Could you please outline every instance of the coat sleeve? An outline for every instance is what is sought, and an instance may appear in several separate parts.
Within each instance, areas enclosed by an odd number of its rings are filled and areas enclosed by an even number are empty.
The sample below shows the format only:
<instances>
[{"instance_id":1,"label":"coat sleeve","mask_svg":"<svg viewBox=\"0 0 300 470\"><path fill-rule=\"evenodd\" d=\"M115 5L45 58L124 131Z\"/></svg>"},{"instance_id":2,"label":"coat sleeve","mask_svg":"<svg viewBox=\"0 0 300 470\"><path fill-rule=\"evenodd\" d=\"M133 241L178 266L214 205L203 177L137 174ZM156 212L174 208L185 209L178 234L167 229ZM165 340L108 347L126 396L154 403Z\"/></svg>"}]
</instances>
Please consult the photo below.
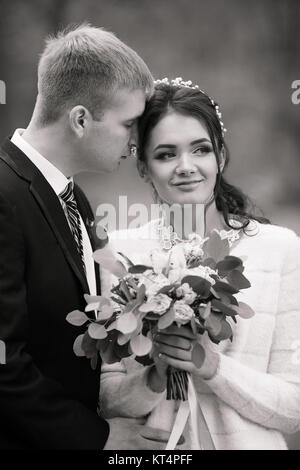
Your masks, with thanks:
<instances>
[{"instance_id":1,"label":"coat sleeve","mask_svg":"<svg viewBox=\"0 0 300 470\"><path fill-rule=\"evenodd\" d=\"M286 243L287 248L282 268L278 306L268 368L266 373L255 370L239 362L233 358L220 354L220 360L218 369L214 377L206 381L216 395L240 414L248 419L265 427L279 430L284 433L294 433L300 429L300 288L300 239L294 234Z\"/></svg>"},{"instance_id":2,"label":"coat sleeve","mask_svg":"<svg viewBox=\"0 0 300 470\"><path fill-rule=\"evenodd\" d=\"M15 207L10 204L0 193L0 338L6 349L5 363L0 365L0 396L1 434L4 430L4 422L18 442L25 442L28 447L38 449L103 449L109 433L109 425L94 412L88 409L81 403L68 396L61 384L50 378L43 375L37 366L28 347L28 338L30 334L30 327L29 320L30 312L27 305L25 276L26 272L26 248L21 228L18 223L18 215Z\"/></svg>"}]
</instances>

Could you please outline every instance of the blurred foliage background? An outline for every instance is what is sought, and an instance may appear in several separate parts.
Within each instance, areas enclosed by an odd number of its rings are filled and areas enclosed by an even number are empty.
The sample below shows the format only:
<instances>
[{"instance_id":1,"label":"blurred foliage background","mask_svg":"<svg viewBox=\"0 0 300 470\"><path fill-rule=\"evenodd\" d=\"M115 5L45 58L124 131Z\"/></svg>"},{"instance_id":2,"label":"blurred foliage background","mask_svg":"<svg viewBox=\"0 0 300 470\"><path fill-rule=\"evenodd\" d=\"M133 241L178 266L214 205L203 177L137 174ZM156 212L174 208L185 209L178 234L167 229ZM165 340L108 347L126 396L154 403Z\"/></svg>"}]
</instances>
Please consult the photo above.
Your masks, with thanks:
<instances>
[{"instance_id":1,"label":"blurred foliage background","mask_svg":"<svg viewBox=\"0 0 300 470\"><path fill-rule=\"evenodd\" d=\"M181 76L198 84L219 102L227 130L227 142L231 152L231 164L228 170L228 179L244 190L273 222L291 228L300 234L300 106L292 103L292 82L300 79L300 2L296 0L190 0L37 0L1 0L0 5L0 79L5 81L7 89L6 104L0 105L0 138L10 135L16 127L26 127L34 105L36 93L36 67L45 36L72 22L79 23L85 20L114 32L144 58L156 78ZM151 194L148 187L138 177L134 161L126 160L118 171L110 175L80 174L77 178L90 200L95 211L100 203L109 202L118 206L118 195L128 195L128 205L137 201L151 204ZM287 438L291 449L300 449L300 434Z\"/></svg>"}]
</instances>

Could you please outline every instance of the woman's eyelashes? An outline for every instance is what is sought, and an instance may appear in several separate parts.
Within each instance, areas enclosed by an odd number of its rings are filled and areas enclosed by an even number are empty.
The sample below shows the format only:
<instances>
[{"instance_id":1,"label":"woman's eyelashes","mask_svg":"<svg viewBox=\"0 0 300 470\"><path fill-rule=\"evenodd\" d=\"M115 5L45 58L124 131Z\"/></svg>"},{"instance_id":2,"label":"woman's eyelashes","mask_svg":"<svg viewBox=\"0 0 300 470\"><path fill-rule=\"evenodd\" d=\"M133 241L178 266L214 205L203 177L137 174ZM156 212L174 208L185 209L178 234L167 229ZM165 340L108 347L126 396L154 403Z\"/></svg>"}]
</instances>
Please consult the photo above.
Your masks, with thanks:
<instances>
[{"instance_id":1,"label":"woman's eyelashes","mask_svg":"<svg viewBox=\"0 0 300 470\"><path fill-rule=\"evenodd\" d=\"M170 152L170 151L168 152L160 152L160 153L155 155L155 159L158 160L167 160L176 157L176 153L174 152Z\"/></svg>"},{"instance_id":2,"label":"woman's eyelashes","mask_svg":"<svg viewBox=\"0 0 300 470\"><path fill-rule=\"evenodd\" d=\"M200 156L206 155L212 152L213 150L211 146L209 145L202 145L190 150L192 151L189 152L194 155L202 155ZM161 152L155 155L155 159L160 160L168 160L173 158L179 156L178 152L174 150L175 151L167 151Z\"/></svg>"},{"instance_id":3,"label":"woman's eyelashes","mask_svg":"<svg viewBox=\"0 0 300 470\"><path fill-rule=\"evenodd\" d=\"M199 146L192 151L193 154L198 154L205 155L213 151L212 147L208 145L202 145L200 146Z\"/></svg>"}]
</instances>

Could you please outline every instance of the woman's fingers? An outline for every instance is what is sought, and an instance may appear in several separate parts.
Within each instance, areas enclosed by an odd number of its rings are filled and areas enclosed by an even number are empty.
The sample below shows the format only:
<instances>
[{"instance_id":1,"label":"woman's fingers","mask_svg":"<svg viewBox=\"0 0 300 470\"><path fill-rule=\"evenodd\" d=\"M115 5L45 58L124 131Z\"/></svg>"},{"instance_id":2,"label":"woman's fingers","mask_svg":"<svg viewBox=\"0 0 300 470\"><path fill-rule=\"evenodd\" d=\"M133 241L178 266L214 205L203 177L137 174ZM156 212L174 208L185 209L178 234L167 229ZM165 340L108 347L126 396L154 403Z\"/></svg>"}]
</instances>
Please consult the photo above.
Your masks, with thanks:
<instances>
[{"instance_id":1,"label":"woman's fingers","mask_svg":"<svg viewBox=\"0 0 300 470\"><path fill-rule=\"evenodd\" d=\"M160 355L160 359L170 366L174 367L176 369L184 370L188 372L194 372L195 368L194 364L190 361L185 361L173 358L167 355L161 353Z\"/></svg>"},{"instance_id":2,"label":"woman's fingers","mask_svg":"<svg viewBox=\"0 0 300 470\"><path fill-rule=\"evenodd\" d=\"M170 335L158 334L155 338L155 342L161 344L168 345L177 348L189 351L190 350L191 350L192 345L192 341L189 339L184 338L179 336Z\"/></svg>"},{"instance_id":3,"label":"woman's fingers","mask_svg":"<svg viewBox=\"0 0 300 470\"><path fill-rule=\"evenodd\" d=\"M157 343L157 349L159 353L159 357L160 359L160 354L163 354L182 361L191 361L191 349L187 350L178 348L179 347L174 347L174 346L161 343Z\"/></svg>"},{"instance_id":4,"label":"woman's fingers","mask_svg":"<svg viewBox=\"0 0 300 470\"><path fill-rule=\"evenodd\" d=\"M172 366L176 368L189 371L193 371L194 365L191 361L193 344L196 340L196 337L193 333L190 327L178 327L175 325L171 325L171 326L158 333L155 337L155 346L154 355L156 359L156 366L159 374L166 373L163 364Z\"/></svg>"},{"instance_id":5,"label":"woman's fingers","mask_svg":"<svg viewBox=\"0 0 300 470\"><path fill-rule=\"evenodd\" d=\"M188 339L193 340L197 339L196 338L196 337L192 330L189 326L184 326L178 327L177 325L173 324L172 325L165 329L159 331L159 335L168 335L177 336Z\"/></svg>"}]
</instances>

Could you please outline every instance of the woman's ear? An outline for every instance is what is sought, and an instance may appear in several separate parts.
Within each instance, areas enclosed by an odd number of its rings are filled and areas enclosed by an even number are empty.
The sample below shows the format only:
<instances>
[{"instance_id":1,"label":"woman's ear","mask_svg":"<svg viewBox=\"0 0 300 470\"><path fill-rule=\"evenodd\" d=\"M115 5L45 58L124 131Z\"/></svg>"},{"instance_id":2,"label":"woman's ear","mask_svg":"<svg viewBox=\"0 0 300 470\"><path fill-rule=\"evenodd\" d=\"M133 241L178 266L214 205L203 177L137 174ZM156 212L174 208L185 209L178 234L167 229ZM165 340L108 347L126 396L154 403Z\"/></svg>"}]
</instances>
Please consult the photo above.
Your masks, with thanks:
<instances>
[{"instance_id":1,"label":"woman's ear","mask_svg":"<svg viewBox=\"0 0 300 470\"><path fill-rule=\"evenodd\" d=\"M145 182L149 182L150 180L149 176L148 175L147 167L144 161L138 160L137 162L137 166L139 174L144 180Z\"/></svg>"},{"instance_id":2,"label":"woman's ear","mask_svg":"<svg viewBox=\"0 0 300 470\"><path fill-rule=\"evenodd\" d=\"M221 174L223 172L226 162L226 150L223 145L220 154L220 163L219 165Z\"/></svg>"}]
</instances>

